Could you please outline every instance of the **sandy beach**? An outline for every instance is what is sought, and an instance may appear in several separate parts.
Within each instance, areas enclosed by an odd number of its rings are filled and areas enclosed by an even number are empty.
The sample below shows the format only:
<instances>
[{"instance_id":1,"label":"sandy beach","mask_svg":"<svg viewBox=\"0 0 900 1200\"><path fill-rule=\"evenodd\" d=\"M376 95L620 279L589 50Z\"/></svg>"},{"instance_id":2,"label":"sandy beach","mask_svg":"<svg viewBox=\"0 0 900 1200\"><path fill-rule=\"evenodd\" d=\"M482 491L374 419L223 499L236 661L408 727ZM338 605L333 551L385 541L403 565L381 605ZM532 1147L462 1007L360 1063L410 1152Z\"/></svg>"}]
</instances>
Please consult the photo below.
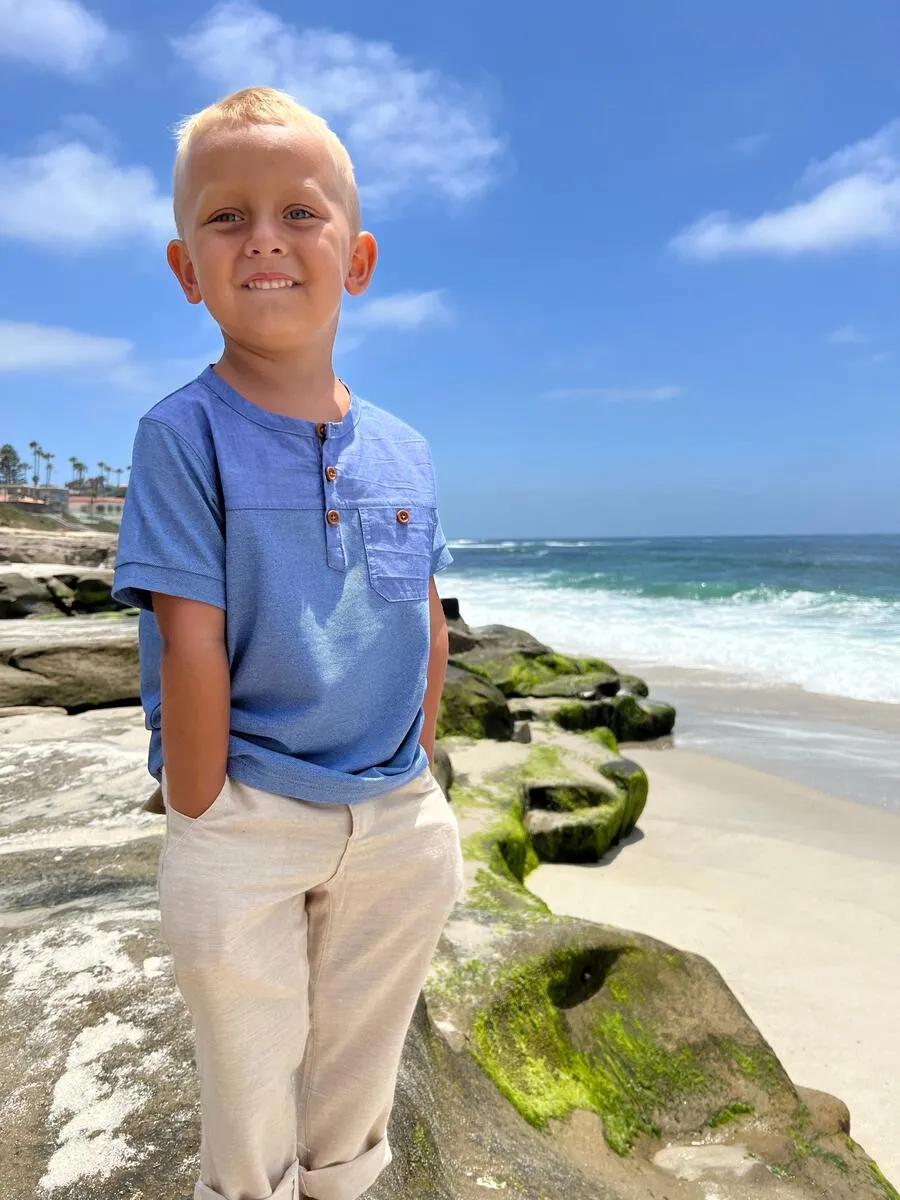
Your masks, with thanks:
<instances>
[{"instance_id":1,"label":"sandy beach","mask_svg":"<svg viewBox=\"0 0 900 1200\"><path fill-rule=\"evenodd\" d=\"M708 957L720 971L797 1082L838 1095L850 1106L854 1133L892 1181L900 1180L900 1112L895 1084L900 1077L900 816L750 768L687 750L627 746L625 753L645 767L650 777L650 799L637 831L614 855L597 867L542 865L529 878L529 886L557 912L637 930Z\"/></svg>"}]
</instances>

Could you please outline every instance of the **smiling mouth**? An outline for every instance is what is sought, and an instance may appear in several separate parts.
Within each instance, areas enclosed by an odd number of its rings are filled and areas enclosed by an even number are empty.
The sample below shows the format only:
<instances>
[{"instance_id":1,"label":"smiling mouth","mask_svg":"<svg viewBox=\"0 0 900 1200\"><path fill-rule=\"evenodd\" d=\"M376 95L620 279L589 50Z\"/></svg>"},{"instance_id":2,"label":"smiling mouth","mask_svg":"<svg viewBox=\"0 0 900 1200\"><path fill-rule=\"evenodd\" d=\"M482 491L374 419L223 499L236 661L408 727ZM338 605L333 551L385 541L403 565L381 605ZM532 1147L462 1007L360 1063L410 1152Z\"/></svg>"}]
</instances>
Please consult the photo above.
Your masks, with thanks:
<instances>
[{"instance_id":1,"label":"smiling mouth","mask_svg":"<svg viewBox=\"0 0 900 1200\"><path fill-rule=\"evenodd\" d=\"M242 285L243 288L250 290L271 290L288 289L298 286L293 280L285 279L277 279L273 280L252 280Z\"/></svg>"}]
</instances>

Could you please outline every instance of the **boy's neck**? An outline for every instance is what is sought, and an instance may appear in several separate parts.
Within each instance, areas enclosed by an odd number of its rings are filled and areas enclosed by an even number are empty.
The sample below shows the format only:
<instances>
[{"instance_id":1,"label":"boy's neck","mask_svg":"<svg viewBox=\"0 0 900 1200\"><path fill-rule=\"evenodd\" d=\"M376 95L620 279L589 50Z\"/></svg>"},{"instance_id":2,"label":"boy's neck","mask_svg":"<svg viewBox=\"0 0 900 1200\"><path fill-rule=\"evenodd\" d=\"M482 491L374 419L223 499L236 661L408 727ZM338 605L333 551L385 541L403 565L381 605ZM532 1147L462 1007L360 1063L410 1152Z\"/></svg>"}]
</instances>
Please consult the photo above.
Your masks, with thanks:
<instances>
[{"instance_id":1,"label":"boy's neck","mask_svg":"<svg viewBox=\"0 0 900 1200\"><path fill-rule=\"evenodd\" d=\"M298 353L294 358L269 358L227 342L222 356L214 368L217 375L249 401L268 411L300 419L315 421L339 421L349 408L350 398L346 387L336 378L330 356L318 359L306 353Z\"/></svg>"}]
</instances>

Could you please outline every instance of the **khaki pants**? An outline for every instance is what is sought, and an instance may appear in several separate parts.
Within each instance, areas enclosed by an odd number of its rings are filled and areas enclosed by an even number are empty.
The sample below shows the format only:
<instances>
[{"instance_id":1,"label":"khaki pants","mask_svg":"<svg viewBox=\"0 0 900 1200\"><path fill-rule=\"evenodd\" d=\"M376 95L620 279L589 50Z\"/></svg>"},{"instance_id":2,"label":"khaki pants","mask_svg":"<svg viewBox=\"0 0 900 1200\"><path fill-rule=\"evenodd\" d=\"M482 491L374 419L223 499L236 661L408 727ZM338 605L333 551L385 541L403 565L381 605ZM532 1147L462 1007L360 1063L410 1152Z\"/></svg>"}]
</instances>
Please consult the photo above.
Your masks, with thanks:
<instances>
[{"instance_id":1,"label":"khaki pants","mask_svg":"<svg viewBox=\"0 0 900 1200\"><path fill-rule=\"evenodd\" d=\"M456 818L430 771L425 771L405 786L375 800L352 805L317 805L268 794L230 780L211 808L195 820L170 809L158 876L163 932L173 954L177 982L193 1017L201 1100L201 1177L194 1200L294 1200L302 1195L324 1200L357 1200L392 1159L386 1135L401 1052L414 1007L444 923L461 888L462 864Z\"/></svg>"}]
</instances>

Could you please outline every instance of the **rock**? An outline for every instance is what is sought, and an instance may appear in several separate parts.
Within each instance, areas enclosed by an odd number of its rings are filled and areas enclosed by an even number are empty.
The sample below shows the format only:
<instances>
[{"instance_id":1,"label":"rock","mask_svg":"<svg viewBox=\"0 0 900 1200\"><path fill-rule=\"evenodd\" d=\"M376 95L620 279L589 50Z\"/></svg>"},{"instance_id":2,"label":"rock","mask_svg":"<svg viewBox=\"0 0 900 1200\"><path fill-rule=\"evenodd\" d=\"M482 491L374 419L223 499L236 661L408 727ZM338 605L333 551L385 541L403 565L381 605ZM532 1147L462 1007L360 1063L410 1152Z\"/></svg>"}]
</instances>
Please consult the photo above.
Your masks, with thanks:
<instances>
[{"instance_id":1,"label":"rock","mask_svg":"<svg viewBox=\"0 0 900 1200\"><path fill-rule=\"evenodd\" d=\"M532 733L530 724L526 721L522 721L515 724L512 740L517 743L528 744L532 742Z\"/></svg>"},{"instance_id":2,"label":"rock","mask_svg":"<svg viewBox=\"0 0 900 1200\"><path fill-rule=\"evenodd\" d=\"M592 659L573 659L550 652L534 653L520 649L492 648L483 646L452 657L453 664L488 679L507 696L523 697L536 694L535 690L539 685L552 683L560 676L582 675L589 672L595 677L601 674L607 676L614 674L606 665Z\"/></svg>"},{"instance_id":3,"label":"rock","mask_svg":"<svg viewBox=\"0 0 900 1200\"><path fill-rule=\"evenodd\" d=\"M797 1087L798 1096L809 1112L808 1123L819 1135L849 1135L851 1131L851 1121L849 1109L843 1101L829 1094L809 1088Z\"/></svg>"},{"instance_id":4,"label":"rock","mask_svg":"<svg viewBox=\"0 0 900 1200\"><path fill-rule=\"evenodd\" d=\"M12 571L0 571L0 619L21 618L55 612L57 608L51 595L40 581Z\"/></svg>"},{"instance_id":5,"label":"rock","mask_svg":"<svg viewBox=\"0 0 900 1200\"><path fill-rule=\"evenodd\" d=\"M620 679L621 690L628 692L641 697L649 697L649 690L648 686L644 680L635 675L625 673L621 673L619 677Z\"/></svg>"},{"instance_id":6,"label":"rock","mask_svg":"<svg viewBox=\"0 0 900 1200\"><path fill-rule=\"evenodd\" d=\"M534 781L526 783L524 788L526 812L535 809L546 810L559 813L566 813L610 804L619 798L619 791L614 782L601 779L593 782L580 779L562 781Z\"/></svg>"},{"instance_id":7,"label":"rock","mask_svg":"<svg viewBox=\"0 0 900 1200\"><path fill-rule=\"evenodd\" d=\"M437 723L437 737L461 736L510 740L515 725L504 695L487 680L451 665L447 671Z\"/></svg>"},{"instance_id":8,"label":"rock","mask_svg":"<svg viewBox=\"0 0 900 1200\"><path fill-rule=\"evenodd\" d=\"M465 624L462 620L458 598L442 598L441 603L445 618L448 622L455 621Z\"/></svg>"},{"instance_id":9,"label":"rock","mask_svg":"<svg viewBox=\"0 0 900 1200\"><path fill-rule=\"evenodd\" d=\"M533 863L521 817L522 784L556 756L561 772L593 770L587 757L544 744L530 748L508 743L504 766L485 769L484 746L455 746L453 796L465 833L465 891L448 922L406 1040L390 1127L394 1159L365 1200L480 1200L492 1190L523 1200L698 1200L713 1193L722 1200L884 1200L892 1194L866 1155L844 1136L821 1134L775 1055L714 969L705 960L633 933L552 915L521 882ZM190 1021L177 992L157 918L155 874L164 821L139 809L147 790L146 735L139 709L12 718L0 724L0 838L6 918L0 930L0 1089L5 1101L0 1131L0 1198L38 1197L104 1200L184 1200L194 1184L199 1133ZM576 1127L591 1131L588 1155L569 1136ZM747 1160L761 1179L735 1173ZM689 1168L704 1186L684 1178Z\"/></svg>"},{"instance_id":10,"label":"rock","mask_svg":"<svg viewBox=\"0 0 900 1200\"><path fill-rule=\"evenodd\" d=\"M556 863L594 863L600 861L621 834L625 813L625 800L617 792L613 799L603 806L578 808L570 811L547 811L535 808L525 816L525 826L537 857L543 862Z\"/></svg>"},{"instance_id":11,"label":"rock","mask_svg":"<svg viewBox=\"0 0 900 1200\"><path fill-rule=\"evenodd\" d=\"M447 621L449 644L449 653L451 658L477 648L478 640L469 628L461 621Z\"/></svg>"},{"instance_id":12,"label":"rock","mask_svg":"<svg viewBox=\"0 0 900 1200\"><path fill-rule=\"evenodd\" d=\"M536 714L533 706L527 698L508 698L508 705L515 721L530 721L535 719Z\"/></svg>"},{"instance_id":13,"label":"rock","mask_svg":"<svg viewBox=\"0 0 900 1200\"><path fill-rule=\"evenodd\" d=\"M100 642L80 642L38 645L20 649L0 650L0 706L52 706L75 710L111 704L135 704L139 696L138 645L134 638L119 638Z\"/></svg>"},{"instance_id":14,"label":"rock","mask_svg":"<svg viewBox=\"0 0 900 1200\"><path fill-rule=\"evenodd\" d=\"M87 528L83 530L37 531L0 527L0 563L52 563L94 567L99 566L113 567L116 552L117 534L96 532Z\"/></svg>"},{"instance_id":15,"label":"rock","mask_svg":"<svg viewBox=\"0 0 900 1200\"><path fill-rule=\"evenodd\" d=\"M629 693L621 694L594 701L573 700L556 708L552 715L554 722L564 729L580 732L603 726L611 730L617 740L627 742L646 741L668 736L674 727L676 716L673 706L644 699Z\"/></svg>"},{"instance_id":16,"label":"rock","mask_svg":"<svg viewBox=\"0 0 900 1200\"><path fill-rule=\"evenodd\" d=\"M591 700L614 696L620 691L620 680L618 675L599 672L582 674L561 675L548 682L535 685L531 690L530 695L540 698L547 697L567 697Z\"/></svg>"},{"instance_id":17,"label":"rock","mask_svg":"<svg viewBox=\"0 0 900 1200\"><path fill-rule=\"evenodd\" d=\"M675 724L676 714L674 707L664 703L641 698L629 693L623 693L611 700L615 710L615 718L608 724L620 742L654 740L671 734Z\"/></svg>"},{"instance_id":18,"label":"rock","mask_svg":"<svg viewBox=\"0 0 900 1200\"><path fill-rule=\"evenodd\" d=\"M478 640L479 646L500 653L518 653L533 657L540 655L552 653L551 649L526 631L503 625L496 624L476 628L471 630Z\"/></svg>"},{"instance_id":19,"label":"rock","mask_svg":"<svg viewBox=\"0 0 900 1200\"><path fill-rule=\"evenodd\" d=\"M449 797L453 781L453 768L450 756L446 748L439 743L435 745L433 765L433 773L445 794Z\"/></svg>"},{"instance_id":20,"label":"rock","mask_svg":"<svg viewBox=\"0 0 900 1200\"><path fill-rule=\"evenodd\" d=\"M77 577L74 585L73 609L80 613L89 613L115 611L124 607L112 599L111 594L113 579L113 571L97 571Z\"/></svg>"}]
</instances>

